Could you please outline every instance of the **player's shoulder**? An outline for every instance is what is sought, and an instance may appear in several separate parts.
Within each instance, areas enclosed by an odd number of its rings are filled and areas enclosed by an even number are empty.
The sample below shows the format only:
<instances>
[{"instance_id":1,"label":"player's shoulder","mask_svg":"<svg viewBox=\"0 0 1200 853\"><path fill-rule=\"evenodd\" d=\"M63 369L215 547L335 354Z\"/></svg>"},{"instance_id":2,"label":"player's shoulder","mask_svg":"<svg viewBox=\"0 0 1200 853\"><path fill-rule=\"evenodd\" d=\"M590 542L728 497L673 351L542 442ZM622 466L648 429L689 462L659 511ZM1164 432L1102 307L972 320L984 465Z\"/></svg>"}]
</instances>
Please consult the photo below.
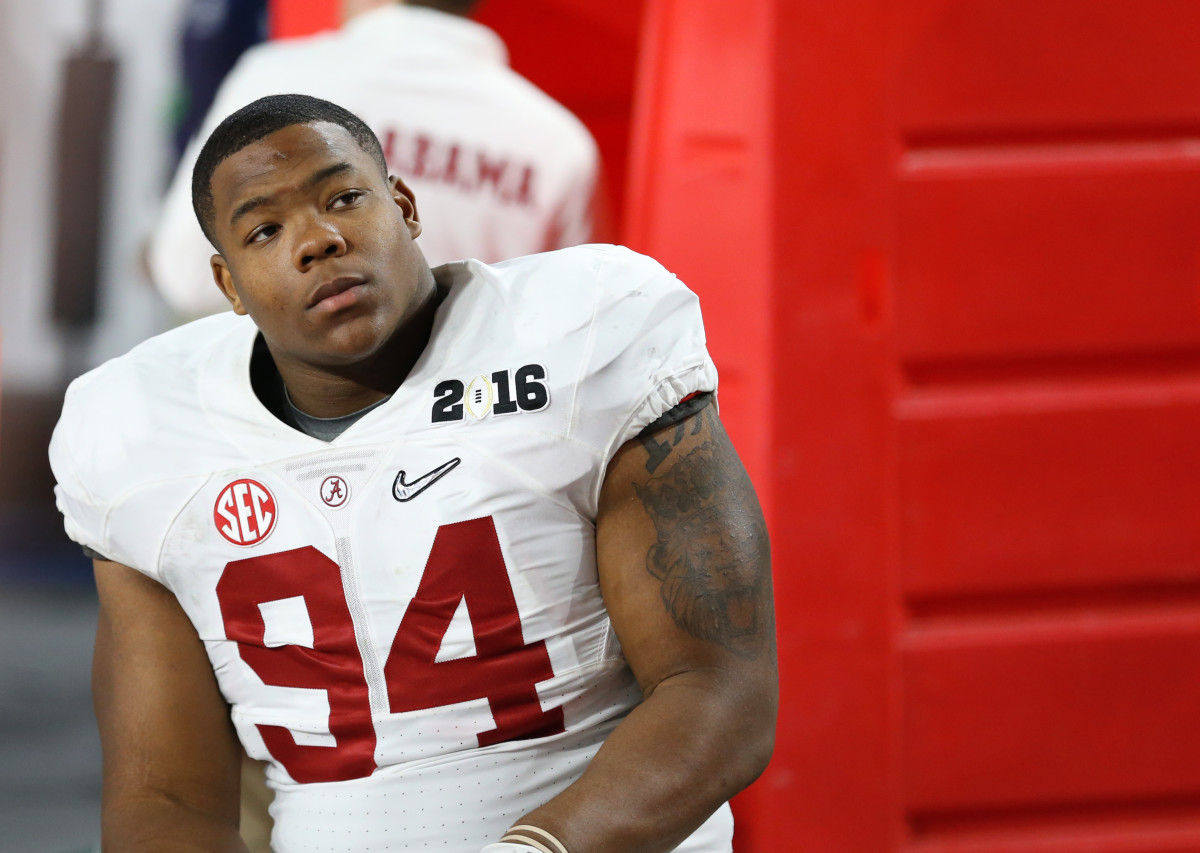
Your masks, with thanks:
<instances>
[{"instance_id":1,"label":"player's shoulder","mask_svg":"<svg viewBox=\"0 0 1200 853\"><path fill-rule=\"evenodd\" d=\"M198 405L202 371L215 349L228 344L231 338L248 334L248 321L229 312L201 319L149 339L123 355L110 360L73 381L68 388L51 449L53 455L69 450L75 460L106 460L105 467L110 467L150 446L162 448L176 431L170 425Z\"/></svg>"},{"instance_id":2,"label":"player's shoulder","mask_svg":"<svg viewBox=\"0 0 1200 853\"><path fill-rule=\"evenodd\" d=\"M510 266L519 276L525 263L537 270L532 277L529 298L567 308L581 304L585 294L590 298L594 315L599 316L618 311L635 315L648 309L650 304L679 298L694 299L693 295L679 279L655 259L620 245L606 244L585 244L505 262L497 266L507 270Z\"/></svg>"},{"instance_id":3,"label":"player's shoulder","mask_svg":"<svg viewBox=\"0 0 1200 853\"><path fill-rule=\"evenodd\" d=\"M56 496L69 536L80 544L151 574L159 536L150 531L172 519L172 507L208 476L214 454L203 449L221 438L208 426L204 405L204 378L216 355L233 352L240 334L252 345L253 326L246 327L242 319L230 313L202 319L155 337L75 380L67 390L62 411L51 440L48 457L57 483Z\"/></svg>"},{"instance_id":4,"label":"player's shoulder","mask_svg":"<svg viewBox=\"0 0 1200 853\"><path fill-rule=\"evenodd\" d=\"M67 390L67 404L71 406L95 402L104 399L123 399L132 393L158 390L163 385L177 386L194 378L198 368L212 348L224 337L245 329L250 321L228 311L191 322L147 339L124 354L109 360L73 381Z\"/></svg>"},{"instance_id":5,"label":"player's shoulder","mask_svg":"<svg viewBox=\"0 0 1200 853\"><path fill-rule=\"evenodd\" d=\"M716 372L707 351L698 297L658 261L624 247L611 245L585 245L503 262L490 268L508 291L517 317L513 335L545 352L545 364L554 381L563 381L564 373L550 368L564 367L575 408L569 430L574 438L602 450L605 458L640 429L693 392L716 390Z\"/></svg>"},{"instance_id":6,"label":"player's shoulder","mask_svg":"<svg viewBox=\"0 0 1200 853\"><path fill-rule=\"evenodd\" d=\"M464 292L459 315L477 315L490 318L509 317L512 328L521 330L521 336L551 342L596 327L606 336L618 338L642 326L648 318L696 301L695 296L672 274L654 259L618 245L588 244L511 259L488 266L477 261L458 262L440 267L439 278Z\"/></svg>"},{"instance_id":7,"label":"player's shoulder","mask_svg":"<svg viewBox=\"0 0 1200 853\"><path fill-rule=\"evenodd\" d=\"M632 294L646 287L682 287L677 278L654 259L623 246L612 244L585 244L516 258L490 265L497 277L511 287L528 289L531 295L549 299L576 301L579 288L614 297Z\"/></svg>"}]
</instances>

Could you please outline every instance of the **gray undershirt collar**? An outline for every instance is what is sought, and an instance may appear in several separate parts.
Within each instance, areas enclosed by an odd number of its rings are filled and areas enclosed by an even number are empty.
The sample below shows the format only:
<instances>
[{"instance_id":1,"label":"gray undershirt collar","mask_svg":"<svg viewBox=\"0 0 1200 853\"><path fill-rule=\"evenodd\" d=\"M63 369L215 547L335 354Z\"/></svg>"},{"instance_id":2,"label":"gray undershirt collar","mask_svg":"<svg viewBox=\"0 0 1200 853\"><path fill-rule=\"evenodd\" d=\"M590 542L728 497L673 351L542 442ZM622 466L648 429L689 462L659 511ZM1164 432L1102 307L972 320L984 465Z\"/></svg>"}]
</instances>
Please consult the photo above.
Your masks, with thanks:
<instances>
[{"instance_id":1,"label":"gray undershirt collar","mask_svg":"<svg viewBox=\"0 0 1200 853\"><path fill-rule=\"evenodd\" d=\"M297 408L292 402L285 386L284 393L285 415L291 426L310 436L326 442L331 442L368 413L382 405L390 399L390 395L364 408L346 415L332 418L321 418L308 415Z\"/></svg>"}]
</instances>

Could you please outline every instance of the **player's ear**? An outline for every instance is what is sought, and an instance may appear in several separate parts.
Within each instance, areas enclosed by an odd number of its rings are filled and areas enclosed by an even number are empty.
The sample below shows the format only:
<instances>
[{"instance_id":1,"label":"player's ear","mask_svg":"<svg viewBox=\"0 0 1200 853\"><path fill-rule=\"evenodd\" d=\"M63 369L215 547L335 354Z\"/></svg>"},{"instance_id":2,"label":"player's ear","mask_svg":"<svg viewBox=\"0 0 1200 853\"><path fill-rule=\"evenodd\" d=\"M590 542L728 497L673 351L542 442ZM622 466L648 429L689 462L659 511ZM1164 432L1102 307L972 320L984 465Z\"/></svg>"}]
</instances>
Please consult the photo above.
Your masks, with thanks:
<instances>
[{"instance_id":1,"label":"player's ear","mask_svg":"<svg viewBox=\"0 0 1200 853\"><path fill-rule=\"evenodd\" d=\"M242 316L247 313L234 287L231 273L223 257L219 254L213 254L210 259L210 264L215 284L230 303L234 312Z\"/></svg>"},{"instance_id":2,"label":"player's ear","mask_svg":"<svg viewBox=\"0 0 1200 853\"><path fill-rule=\"evenodd\" d=\"M416 238L423 232L416 206L414 193L403 181L399 176L391 175L388 180L394 202L404 211L404 217L412 238Z\"/></svg>"}]
</instances>

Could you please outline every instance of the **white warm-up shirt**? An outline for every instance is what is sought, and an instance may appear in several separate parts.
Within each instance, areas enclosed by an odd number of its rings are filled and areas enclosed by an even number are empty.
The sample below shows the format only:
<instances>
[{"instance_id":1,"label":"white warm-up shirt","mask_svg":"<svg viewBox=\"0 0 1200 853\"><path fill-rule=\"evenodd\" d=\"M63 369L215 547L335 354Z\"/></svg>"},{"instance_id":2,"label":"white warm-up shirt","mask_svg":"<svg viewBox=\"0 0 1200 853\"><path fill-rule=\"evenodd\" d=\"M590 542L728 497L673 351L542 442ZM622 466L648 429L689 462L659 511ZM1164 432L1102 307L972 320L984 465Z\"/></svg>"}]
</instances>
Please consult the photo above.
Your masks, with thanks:
<instances>
[{"instance_id":1,"label":"white warm-up shirt","mask_svg":"<svg viewBox=\"0 0 1200 853\"><path fill-rule=\"evenodd\" d=\"M148 258L153 280L168 303L183 315L198 316L229 308L213 281L209 260L215 250L202 233L191 206L191 173L203 143L223 118L262 96L289 93L307 94L332 101L362 118L380 138L391 173L401 176L414 192L424 230L418 242L431 266L468 257L491 262L587 242L591 232L592 200L598 173L598 152L589 131L567 110L509 67L505 45L493 31L468 19L425 8L393 4L358 15L339 31L262 44L246 52L223 82L202 127L181 159L150 242Z\"/></svg>"}]
</instances>

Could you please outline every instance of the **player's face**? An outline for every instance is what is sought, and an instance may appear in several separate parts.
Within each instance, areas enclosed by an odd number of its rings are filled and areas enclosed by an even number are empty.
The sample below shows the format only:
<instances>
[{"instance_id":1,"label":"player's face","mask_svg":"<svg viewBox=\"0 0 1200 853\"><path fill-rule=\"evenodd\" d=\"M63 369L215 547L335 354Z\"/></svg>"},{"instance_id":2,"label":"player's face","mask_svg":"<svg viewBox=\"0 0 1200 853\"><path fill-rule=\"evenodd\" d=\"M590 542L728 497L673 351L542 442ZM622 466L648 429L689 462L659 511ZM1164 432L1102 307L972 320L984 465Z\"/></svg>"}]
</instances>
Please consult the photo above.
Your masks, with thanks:
<instances>
[{"instance_id":1,"label":"player's face","mask_svg":"<svg viewBox=\"0 0 1200 853\"><path fill-rule=\"evenodd\" d=\"M213 273L237 313L250 315L261 330L275 358L315 367L334 367L357 364L372 356L432 293L434 286L429 268L414 241L421 229L410 192L398 178L385 179L376 161L340 126L325 122L288 126L237 152L220 164L212 176L215 233L223 253L213 258Z\"/></svg>"}]
</instances>

